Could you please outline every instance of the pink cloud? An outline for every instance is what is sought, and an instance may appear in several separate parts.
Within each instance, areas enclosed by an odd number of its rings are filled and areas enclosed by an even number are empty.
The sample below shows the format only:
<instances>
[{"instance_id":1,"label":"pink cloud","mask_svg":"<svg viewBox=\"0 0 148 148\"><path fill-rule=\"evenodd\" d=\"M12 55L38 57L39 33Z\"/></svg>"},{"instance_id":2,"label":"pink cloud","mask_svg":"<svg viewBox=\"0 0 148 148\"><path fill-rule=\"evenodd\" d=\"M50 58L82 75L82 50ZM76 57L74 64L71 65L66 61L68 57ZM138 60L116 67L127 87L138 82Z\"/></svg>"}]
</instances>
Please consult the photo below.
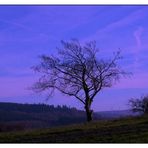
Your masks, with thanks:
<instances>
[{"instance_id":1,"label":"pink cloud","mask_svg":"<svg viewBox=\"0 0 148 148\"><path fill-rule=\"evenodd\" d=\"M16 77L18 78L14 77L15 78L7 77L0 77L0 83L1 81L0 90L0 96L1 98L8 97L14 97L26 95L30 93L31 92L27 89L34 83L34 79L31 77Z\"/></svg>"},{"instance_id":2,"label":"pink cloud","mask_svg":"<svg viewBox=\"0 0 148 148\"><path fill-rule=\"evenodd\" d=\"M123 79L122 78L120 82L113 86L113 88L118 89L122 89L137 88L148 88L148 82L147 75L148 77L148 72L144 72L146 73L138 73L134 74L129 78Z\"/></svg>"}]
</instances>

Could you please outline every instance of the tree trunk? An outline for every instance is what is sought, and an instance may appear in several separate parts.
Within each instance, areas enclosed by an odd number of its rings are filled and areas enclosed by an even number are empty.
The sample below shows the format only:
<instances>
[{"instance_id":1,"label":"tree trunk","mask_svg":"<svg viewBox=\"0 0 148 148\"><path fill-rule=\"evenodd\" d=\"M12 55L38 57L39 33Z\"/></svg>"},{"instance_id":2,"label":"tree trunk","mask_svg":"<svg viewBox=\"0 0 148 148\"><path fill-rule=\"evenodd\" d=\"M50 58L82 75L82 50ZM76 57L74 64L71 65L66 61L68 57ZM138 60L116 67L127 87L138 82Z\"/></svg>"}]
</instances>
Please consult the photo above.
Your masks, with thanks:
<instances>
[{"instance_id":1,"label":"tree trunk","mask_svg":"<svg viewBox=\"0 0 148 148\"><path fill-rule=\"evenodd\" d=\"M89 107L85 106L86 115L87 119L87 123L88 122L92 121L92 111L93 113L92 109L91 111Z\"/></svg>"}]
</instances>

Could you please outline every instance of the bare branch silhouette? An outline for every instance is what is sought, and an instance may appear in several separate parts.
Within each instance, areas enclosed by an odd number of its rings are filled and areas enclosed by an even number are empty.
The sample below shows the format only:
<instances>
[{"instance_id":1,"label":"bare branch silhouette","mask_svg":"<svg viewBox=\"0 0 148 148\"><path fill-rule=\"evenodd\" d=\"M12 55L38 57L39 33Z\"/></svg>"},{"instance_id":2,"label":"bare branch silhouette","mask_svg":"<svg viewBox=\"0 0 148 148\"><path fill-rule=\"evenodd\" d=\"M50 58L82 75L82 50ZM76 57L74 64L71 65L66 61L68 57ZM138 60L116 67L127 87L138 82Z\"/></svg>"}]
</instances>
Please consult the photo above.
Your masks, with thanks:
<instances>
[{"instance_id":1,"label":"bare branch silhouette","mask_svg":"<svg viewBox=\"0 0 148 148\"><path fill-rule=\"evenodd\" d=\"M103 88L107 87L111 87L114 82L120 79L121 76L127 74L118 66L117 61L121 59L120 52L116 53L113 59L109 60L104 60L97 56L98 50L96 46L96 42L94 41L84 44L86 45L81 45L78 40L72 40L69 42L62 41L63 48L59 49L58 55L54 56L48 55L41 55L41 61L40 65L34 67L34 70L43 74L39 81L34 84L33 89L40 92L47 90L52 94L54 91L56 89L62 93L71 96L73 96L81 102L84 106L86 113L87 117L87 121L92 121L92 114L91 105L94 99L98 92L100 92Z\"/></svg>"}]
</instances>

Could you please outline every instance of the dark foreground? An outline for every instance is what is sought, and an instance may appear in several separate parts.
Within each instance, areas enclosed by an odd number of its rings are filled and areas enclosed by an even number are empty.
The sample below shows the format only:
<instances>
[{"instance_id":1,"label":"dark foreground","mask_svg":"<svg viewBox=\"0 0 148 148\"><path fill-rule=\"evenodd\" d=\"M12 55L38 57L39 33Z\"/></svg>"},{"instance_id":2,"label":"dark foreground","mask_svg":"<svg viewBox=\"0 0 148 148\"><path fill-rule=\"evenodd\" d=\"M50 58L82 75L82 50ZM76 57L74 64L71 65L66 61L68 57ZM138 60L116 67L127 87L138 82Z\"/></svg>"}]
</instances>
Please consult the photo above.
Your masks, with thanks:
<instances>
[{"instance_id":1,"label":"dark foreground","mask_svg":"<svg viewBox=\"0 0 148 148\"><path fill-rule=\"evenodd\" d=\"M39 130L35 130L29 131L4 133L0 133L0 142L3 143L148 143L148 117L144 116L142 117L135 117L123 119L114 120L110 121L103 121L95 122L87 124L81 124L75 125L56 128L45 129Z\"/></svg>"}]
</instances>

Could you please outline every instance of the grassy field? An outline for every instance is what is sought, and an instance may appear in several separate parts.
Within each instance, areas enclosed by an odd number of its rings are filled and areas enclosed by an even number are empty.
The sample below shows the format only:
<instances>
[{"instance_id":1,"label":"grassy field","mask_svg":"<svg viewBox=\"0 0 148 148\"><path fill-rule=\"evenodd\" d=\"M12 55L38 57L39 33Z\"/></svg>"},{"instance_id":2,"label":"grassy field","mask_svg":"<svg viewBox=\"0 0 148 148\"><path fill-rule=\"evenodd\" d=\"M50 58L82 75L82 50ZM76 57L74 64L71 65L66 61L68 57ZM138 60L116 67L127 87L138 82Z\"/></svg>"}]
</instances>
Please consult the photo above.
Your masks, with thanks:
<instances>
[{"instance_id":1,"label":"grassy field","mask_svg":"<svg viewBox=\"0 0 148 148\"><path fill-rule=\"evenodd\" d=\"M147 143L148 141L148 117L144 116L142 117L137 117L107 121L100 121L89 123L66 126L55 128L36 130L29 131L4 133L0 133L0 142L3 143Z\"/></svg>"}]
</instances>

